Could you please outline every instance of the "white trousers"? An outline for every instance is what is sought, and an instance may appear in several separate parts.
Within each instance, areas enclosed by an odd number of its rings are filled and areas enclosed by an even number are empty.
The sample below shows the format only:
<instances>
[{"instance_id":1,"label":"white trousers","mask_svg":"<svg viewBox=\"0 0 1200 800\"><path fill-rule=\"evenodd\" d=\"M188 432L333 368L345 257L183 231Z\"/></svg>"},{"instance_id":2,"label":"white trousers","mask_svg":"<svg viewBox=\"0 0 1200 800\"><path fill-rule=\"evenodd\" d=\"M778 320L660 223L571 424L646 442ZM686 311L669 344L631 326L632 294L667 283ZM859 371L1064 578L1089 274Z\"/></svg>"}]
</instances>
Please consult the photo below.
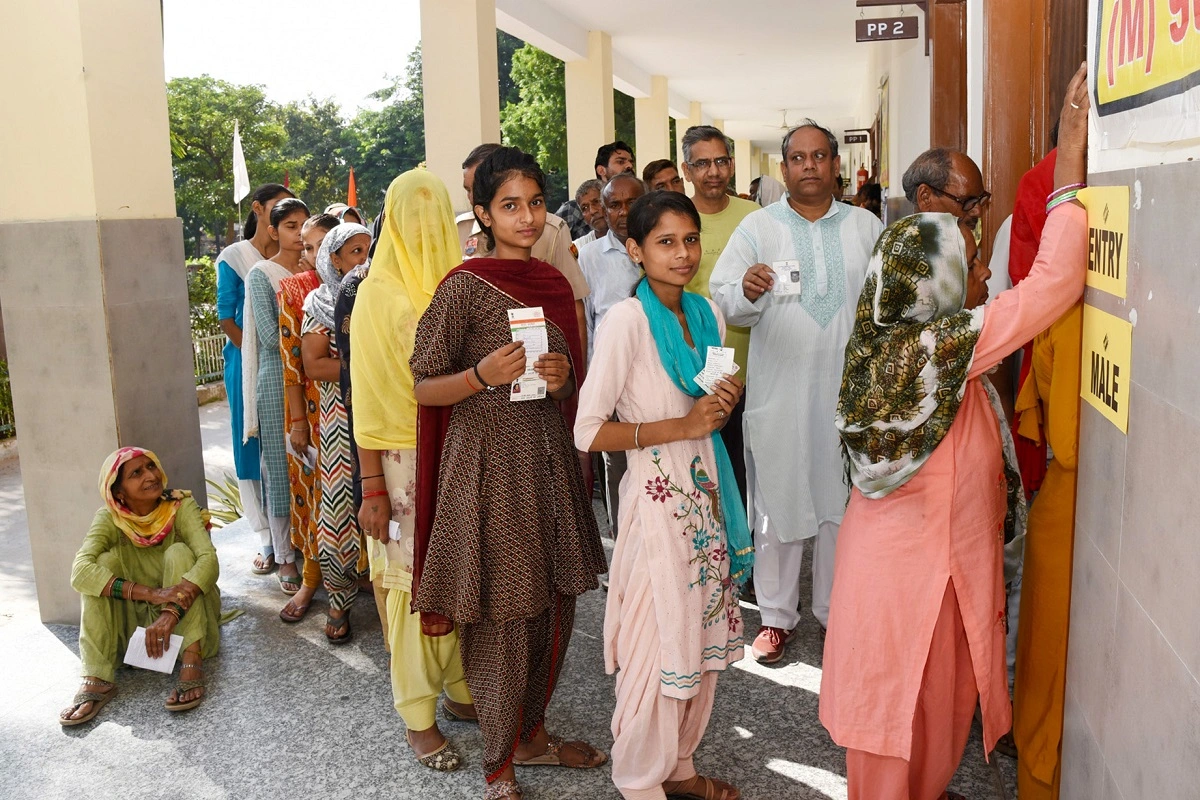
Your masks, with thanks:
<instances>
[{"instance_id":1,"label":"white trousers","mask_svg":"<svg viewBox=\"0 0 1200 800\"><path fill-rule=\"evenodd\" d=\"M256 480L238 480L238 482L244 517L259 536L261 546L265 548L272 548L273 544L268 520L264 509L260 481Z\"/></svg>"},{"instance_id":2,"label":"white trousers","mask_svg":"<svg viewBox=\"0 0 1200 800\"><path fill-rule=\"evenodd\" d=\"M770 524L769 516L760 500L762 493L756 485L754 509L755 533L754 587L763 625L791 631L799 624L800 578L801 566L806 538L784 543L779 539L777 529ZM813 542L812 612L822 626L827 628L834 571L835 549L839 523L824 522L819 524L816 537L809 537Z\"/></svg>"},{"instance_id":3,"label":"white trousers","mask_svg":"<svg viewBox=\"0 0 1200 800\"><path fill-rule=\"evenodd\" d=\"M290 527L291 517L287 516L269 517L269 527L274 549L276 564L294 563L296 559L295 550L292 544Z\"/></svg>"}]
</instances>

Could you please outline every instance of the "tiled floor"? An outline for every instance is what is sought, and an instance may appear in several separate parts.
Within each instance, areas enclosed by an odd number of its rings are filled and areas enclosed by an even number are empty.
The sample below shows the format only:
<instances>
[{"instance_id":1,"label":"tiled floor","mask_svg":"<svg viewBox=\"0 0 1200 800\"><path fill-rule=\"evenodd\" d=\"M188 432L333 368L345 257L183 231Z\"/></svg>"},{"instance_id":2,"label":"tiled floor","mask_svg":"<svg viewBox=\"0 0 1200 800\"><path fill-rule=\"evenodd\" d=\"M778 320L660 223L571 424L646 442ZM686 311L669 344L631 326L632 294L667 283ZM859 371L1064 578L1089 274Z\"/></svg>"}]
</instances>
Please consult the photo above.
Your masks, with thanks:
<instances>
[{"instance_id":1,"label":"tiled floor","mask_svg":"<svg viewBox=\"0 0 1200 800\"><path fill-rule=\"evenodd\" d=\"M479 731L468 724L445 724L443 730L458 744L468 762L460 772L443 777L416 764L404 742L403 727L391 704L388 664L371 598L361 597L353 612L354 642L336 649L322 635L323 593L319 593L308 618L295 627L282 624L275 615L285 600L272 577L252 576L248 568L256 548L241 522L214 535L222 563L221 587L226 605L246 612L223 629L222 653L208 664L210 694L200 709L182 715L169 714L161 706L171 687L167 676L127 669L118 673L120 693L92 724L63 730L55 717L77 688L77 627L42 625L38 619L19 473L15 460L0 466L0 794L6 800L165 798L176 800L219 798L265 800L405 798L478 798L481 794ZM696 756L699 769L740 786L745 798L845 798L844 757L817 720L822 640L816 621L807 615L783 663L767 668L746 660L722 677L709 730ZM580 599L576 633L548 719L552 732L609 747L614 679L604 674L601 639L605 595L594 591ZM519 774L529 799L618 798L607 767L591 772L529 767ZM1000 799L992 769L985 764L976 730L952 788L974 800ZM200 408L207 469L214 475L232 467L225 405ZM1013 797L1013 763L997 758ZM757 630L757 610L744 605L747 630Z\"/></svg>"}]
</instances>

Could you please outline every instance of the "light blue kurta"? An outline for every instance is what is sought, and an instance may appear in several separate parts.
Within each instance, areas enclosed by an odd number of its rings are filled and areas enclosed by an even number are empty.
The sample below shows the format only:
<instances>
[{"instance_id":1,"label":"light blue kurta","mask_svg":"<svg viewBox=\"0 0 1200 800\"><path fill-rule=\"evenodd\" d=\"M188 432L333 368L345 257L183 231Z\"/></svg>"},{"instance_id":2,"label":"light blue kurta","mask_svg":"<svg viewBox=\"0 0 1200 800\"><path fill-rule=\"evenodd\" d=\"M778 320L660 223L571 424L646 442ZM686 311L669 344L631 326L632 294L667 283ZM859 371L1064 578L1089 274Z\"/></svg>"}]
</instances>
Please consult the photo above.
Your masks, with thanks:
<instances>
[{"instance_id":1,"label":"light blue kurta","mask_svg":"<svg viewBox=\"0 0 1200 800\"><path fill-rule=\"evenodd\" d=\"M224 363L224 380L230 413L236 477L241 480L261 480L259 439L253 436L244 442L243 398L242 387L242 356L240 348L227 338L223 351ZM243 328L245 282L225 260L219 260L217 266L217 311L219 319L231 319L239 328Z\"/></svg>"}]
</instances>

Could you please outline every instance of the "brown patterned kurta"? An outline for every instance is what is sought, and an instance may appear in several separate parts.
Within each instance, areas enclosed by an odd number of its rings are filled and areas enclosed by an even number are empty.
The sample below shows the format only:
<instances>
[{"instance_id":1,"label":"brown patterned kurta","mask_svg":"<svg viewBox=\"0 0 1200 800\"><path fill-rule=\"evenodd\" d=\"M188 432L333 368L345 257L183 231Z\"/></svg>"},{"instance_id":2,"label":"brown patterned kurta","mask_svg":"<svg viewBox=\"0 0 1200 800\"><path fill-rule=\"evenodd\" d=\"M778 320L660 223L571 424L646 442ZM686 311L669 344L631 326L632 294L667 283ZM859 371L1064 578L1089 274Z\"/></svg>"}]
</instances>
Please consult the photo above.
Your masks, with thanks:
<instances>
[{"instance_id":1,"label":"brown patterned kurta","mask_svg":"<svg viewBox=\"0 0 1200 800\"><path fill-rule=\"evenodd\" d=\"M415 605L421 610L443 613L459 624L466 676L480 716L485 744L484 769L490 781L507 765L517 744L538 732L572 630L575 596L597 586L596 576L607 569L597 526L566 422L552 399L511 402L506 391L481 391L454 405L442 454L436 515ZM418 325L411 367L415 381L468 369L512 339L506 310L525 305L468 272L457 273L444 280ZM553 351L569 355L565 334L551 323L548 340Z\"/></svg>"}]
</instances>

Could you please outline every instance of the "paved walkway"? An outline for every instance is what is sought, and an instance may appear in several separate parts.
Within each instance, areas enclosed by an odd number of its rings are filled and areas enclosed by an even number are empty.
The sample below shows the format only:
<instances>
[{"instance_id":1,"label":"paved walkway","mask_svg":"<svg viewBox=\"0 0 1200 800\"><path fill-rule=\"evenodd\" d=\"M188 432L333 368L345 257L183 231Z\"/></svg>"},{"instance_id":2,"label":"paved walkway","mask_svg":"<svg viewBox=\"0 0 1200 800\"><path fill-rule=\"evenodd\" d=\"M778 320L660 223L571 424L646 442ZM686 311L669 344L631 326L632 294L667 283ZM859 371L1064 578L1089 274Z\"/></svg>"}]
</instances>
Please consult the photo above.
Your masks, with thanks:
<instances>
[{"instance_id":1,"label":"paved walkway","mask_svg":"<svg viewBox=\"0 0 1200 800\"><path fill-rule=\"evenodd\" d=\"M404 741L404 728L393 709L379 622L370 598L363 596L353 610L354 642L335 649L322 634L324 594L319 592L308 618L296 626L283 625L275 616L286 600L272 577L253 576L248 568L256 549L253 536L241 522L213 534L221 559L224 606L247 612L223 628L221 655L207 663L210 696L196 711L175 715L161 708L171 686L166 676L126 668L118 673L120 693L91 724L64 729L55 720L78 686L77 626L44 626L38 620L19 468L14 460L0 467L0 788L6 800L103 799L359 800L432 797L444 800L481 796L481 738L476 726L446 723L442 729L459 745L468 763L457 773L442 777L416 764ZM745 660L721 678L711 724L695 759L700 770L739 785L746 799L783 798L842 800L846 795L843 756L817 720L822 641L816 621L807 613L785 663L769 668ZM603 673L602 634L604 595L594 591L580 599L576 631L548 720L552 732L571 738L585 738L607 750L614 680ZM606 766L593 772L531 767L520 772L529 800L618 798ZM206 466L212 477L232 468L227 407L222 403L200 408ZM952 788L974 800L1000 798L976 731ZM999 757L1010 797L1015 794L1012 762ZM747 630L757 630L757 611L743 604Z\"/></svg>"}]
</instances>

